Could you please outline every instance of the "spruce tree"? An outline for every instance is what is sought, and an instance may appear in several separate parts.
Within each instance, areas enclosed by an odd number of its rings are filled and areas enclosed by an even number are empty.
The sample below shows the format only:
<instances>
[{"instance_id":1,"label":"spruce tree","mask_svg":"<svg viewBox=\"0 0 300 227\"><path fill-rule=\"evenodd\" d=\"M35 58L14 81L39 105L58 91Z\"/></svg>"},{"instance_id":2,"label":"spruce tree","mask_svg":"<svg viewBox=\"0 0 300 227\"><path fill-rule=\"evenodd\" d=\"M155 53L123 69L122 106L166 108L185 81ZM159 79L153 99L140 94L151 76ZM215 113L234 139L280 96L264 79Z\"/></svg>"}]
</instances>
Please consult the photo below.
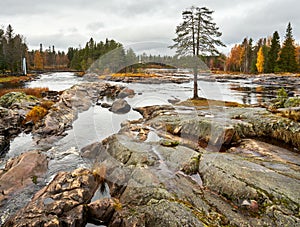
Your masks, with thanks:
<instances>
[{"instance_id":1,"label":"spruce tree","mask_svg":"<svg viewBox=\"0 0 300 227\"><path fill-rule=\"evenodd\" d=\"M279 35L277 31L276 30L273 34L272 40L271 41L271 45L270 49L268 53L267 71L269 73L273 73L277 71L278 71L278 58L280 50L280 39Z\"/></svg>"},{"instance_id":2,"label":"spruce tree","mask_svg":"<svg viewBox=\"0 0 300 227\"><path fill-rule=\"evenodd\" d=\"M294 43L294 39L293 39L291 23L289 23L287 27L285 38L282 49L281 50L279 62L279 67L282 72L296 72L297 70L296 53L295 49L296 50Z\"/></svg>"}]
</instances>

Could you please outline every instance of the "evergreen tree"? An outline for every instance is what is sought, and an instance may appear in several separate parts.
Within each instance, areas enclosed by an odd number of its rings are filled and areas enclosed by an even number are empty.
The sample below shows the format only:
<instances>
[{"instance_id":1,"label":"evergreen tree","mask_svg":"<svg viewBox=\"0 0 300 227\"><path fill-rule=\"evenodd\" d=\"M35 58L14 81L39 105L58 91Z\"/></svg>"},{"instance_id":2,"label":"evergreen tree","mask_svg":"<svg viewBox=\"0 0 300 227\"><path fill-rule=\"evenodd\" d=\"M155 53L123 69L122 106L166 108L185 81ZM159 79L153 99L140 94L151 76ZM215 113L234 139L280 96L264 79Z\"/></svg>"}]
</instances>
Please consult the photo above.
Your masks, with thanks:
<instances>
[{"instance_id":1,"label":"evergreen tree","mask_svg":"<svg viewBox=\"0 0 300 227\"><path fill-rule=\"evenodd\" d=\"M5 41L4 32L1 28L0 30L0 73L2 70L2 72L4 71L6 67L6 63L4 53L4 43Z\"/></svg>"},{"instance_id":2,"label":"evergreen tree","mask_svg":"<svg viewBox=\"0 0 300 227\"><path fill-rule=\"evenodd\" d=\"M219 29L213 21L212 14L214 12L205 7L191 7L191 8L182 12L183 21L176 29L176 33L177 37L172 40L176 43L170 48L175 48L178 56L182 56L191 55L194 57L200 57L200 55L205 55L209 54L214 56L215 55L219 55L218 49L217 51L216 46L226 46L218 39L222 34ZM194 66L194 98L198 98L197 70Z\"/></svg>"},{"instance_id":3,"label":"evergreen tree","mask_svg":"<svg viewBox=\"0 0 300 227\"><path fill-rule=\"evenodd\" d=\"M279 67L282 72L296 72L297 70L296 53L295 49L296 50L292 33L292 28L290 22L287 27L285 38L282 49L281 50L279 62Z\"/></svg>"},{"instance_id":4,"label":"evergreen tree","mask_svg":"<svg viewBox=\"0 0 300 227\"><path fill-rule=\"evenodd\" d=\"M21 66L21 61L23 57L25 57L27 51L27 47L25 43L24 42L24 38L20 35L19 34L15 35L13 31L12 25L8 25L5 35L2 37L3 51L5 62L5 68L9 70L12 73L18 73L22 71Z\"/></svg>"},{"instance_id":5,"label":"evergreen tree","mask_svg":"<svg viewBox=\"0 0 300 227\"><path fill-rule=\"evenodd\" d=\"M266 71L269 73L273 73L277 71L278 71L278 58L280 50L280 39L279 35L277 31L276 30L273 34L272 40L271 41L271 45L270 49L268 53L268 59Z\"/></svg>"},{"instance_id":6,"label":"evergreen tree","mask_svg":"<svg viewBox=\"0 0 300 227\"><path fill-rule=\"evenodd\" d=\"M8 25L8 26L6 30L5 36L4 49L4 54L5 56L8 69L9 70L12 72L14 71L14 60L13 56L14 46L14 41L13 39L14 35L13 30L11 25Z\"/></svg>"}]
</instances>

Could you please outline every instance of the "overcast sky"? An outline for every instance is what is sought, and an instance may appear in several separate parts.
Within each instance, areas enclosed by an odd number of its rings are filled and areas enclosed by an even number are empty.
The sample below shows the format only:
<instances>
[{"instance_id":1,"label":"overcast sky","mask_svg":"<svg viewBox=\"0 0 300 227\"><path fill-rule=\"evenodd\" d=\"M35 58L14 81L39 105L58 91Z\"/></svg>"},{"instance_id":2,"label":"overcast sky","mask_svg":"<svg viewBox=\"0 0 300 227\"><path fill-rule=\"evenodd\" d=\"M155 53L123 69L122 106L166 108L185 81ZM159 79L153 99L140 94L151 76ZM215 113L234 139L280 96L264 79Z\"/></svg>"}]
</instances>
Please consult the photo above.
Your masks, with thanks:
<instances>
[{"instance_id":1,"label":"overcast sky","mask_svg":"<svg viewBox=\"0 0 300 227\"><path fill-rule=\"evenodd\" d=\"M1 11L0 16L0 24L5 30L7 25L11 24L15 32L24 35L30 49L37 49L42 42L45 47L55 45L56 49L65 50L69 47L84 46L91 36L97 41L104 40L106 37L121 42L126 46L131 45L136 49L142 46L146 50L154 49L159 53L168 52L164 48L172 43L176 26L181 22L181 11L191 6L205 6L214 11L213 17L223 34L222 40L228 47L221 50L226 54L232 45L241 42L244 37L252 37L256 42L258 38L272 35L276 29L279 33L282 41L288 22L292 23L294 37L298 44L300 39L300 0L189 0L84 0L0 0Z\"/></svg>"}]
</instances>

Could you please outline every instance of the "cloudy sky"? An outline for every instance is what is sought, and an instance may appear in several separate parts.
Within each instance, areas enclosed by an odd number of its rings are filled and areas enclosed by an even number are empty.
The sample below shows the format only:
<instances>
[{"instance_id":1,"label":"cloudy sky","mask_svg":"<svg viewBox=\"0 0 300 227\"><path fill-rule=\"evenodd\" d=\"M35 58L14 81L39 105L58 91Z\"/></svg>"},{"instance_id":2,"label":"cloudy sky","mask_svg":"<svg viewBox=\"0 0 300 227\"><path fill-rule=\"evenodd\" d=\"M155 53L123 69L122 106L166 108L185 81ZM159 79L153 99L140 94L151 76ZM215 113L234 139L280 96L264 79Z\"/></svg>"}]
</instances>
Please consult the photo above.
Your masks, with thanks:
<instances>
[{"instance_id":1,"label":"cloudy sky","mask_svg":"<svg viewBox=\"0 0 300 227\"><path fill-rule=\"evenodd\" d=\"M300 0L226 0L134 0L44 0L0 0L1 11L0 16L0 24L5 29L10 23L15 32L24 35L30 49L37 49L41 42L45 47L55 45L56 49L65 50L69 47L84 46L91 36L97 41L103 40L107 37L119 41L126 46L130 45L134 48L142 47L146 50L162 53L167 52L165 48L172 43L176 26L181 22L181 11L191 6L206 6L215 12L213 16L223 35L222 40L228 47L221 50L226 54L232 45L241 42L244 37L252 37L256 42L257 38L271 36L276 29L283 39L288 22L292 23L294 38L300 44Z\"/></svg>"}]
</instances>

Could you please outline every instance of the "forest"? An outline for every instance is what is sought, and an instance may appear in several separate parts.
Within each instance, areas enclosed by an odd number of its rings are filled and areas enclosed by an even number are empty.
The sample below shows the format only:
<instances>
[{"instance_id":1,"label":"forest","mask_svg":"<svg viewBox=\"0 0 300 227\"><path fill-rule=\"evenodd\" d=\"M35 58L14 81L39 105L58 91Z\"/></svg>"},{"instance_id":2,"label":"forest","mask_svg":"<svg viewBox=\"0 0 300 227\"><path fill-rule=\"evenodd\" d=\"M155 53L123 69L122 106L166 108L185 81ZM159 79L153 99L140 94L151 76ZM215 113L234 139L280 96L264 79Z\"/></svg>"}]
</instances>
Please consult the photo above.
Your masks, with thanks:
<instances>
[{"instance_id":1,"label":"forest","mask_svg":"<svg viewBox=\"0 0 300 227\"><path fill-rule=\"evenodd\" d=\"M172 61L173 58L178 58L178 56L156 56L144 54L137 56L132 49L125 50L122 44L112 39L98 42L92 38L86 43L84 47L69 47L67 53L63 51L56 51L54 46L50 46L44 50L42 43L39 50L29 50L24 37L19 34L15 34L11 25L7 25L6 31L0 28L0 73L7 74L22 74L22 59L26 57L27 63L27 68L32 71L44 71L67 70L85 71L98 59L113 50L118 49L117 60L127 65L133 62L141 61L152 62ZM286 73L284 72L295 73L300 72L300 45L296 44L293 36L291 22L287 27L285 36L283 42L280 41L279 33L275 31L272 36L265 38L260 38L255 44L253 39L247 37L239 44L235 44L228 55L221 53L213 55L200 55L201 58L211 70L219 72L260 73ZM125 71L134 69L126 67Z\"/></svg>"}]
</instances>

